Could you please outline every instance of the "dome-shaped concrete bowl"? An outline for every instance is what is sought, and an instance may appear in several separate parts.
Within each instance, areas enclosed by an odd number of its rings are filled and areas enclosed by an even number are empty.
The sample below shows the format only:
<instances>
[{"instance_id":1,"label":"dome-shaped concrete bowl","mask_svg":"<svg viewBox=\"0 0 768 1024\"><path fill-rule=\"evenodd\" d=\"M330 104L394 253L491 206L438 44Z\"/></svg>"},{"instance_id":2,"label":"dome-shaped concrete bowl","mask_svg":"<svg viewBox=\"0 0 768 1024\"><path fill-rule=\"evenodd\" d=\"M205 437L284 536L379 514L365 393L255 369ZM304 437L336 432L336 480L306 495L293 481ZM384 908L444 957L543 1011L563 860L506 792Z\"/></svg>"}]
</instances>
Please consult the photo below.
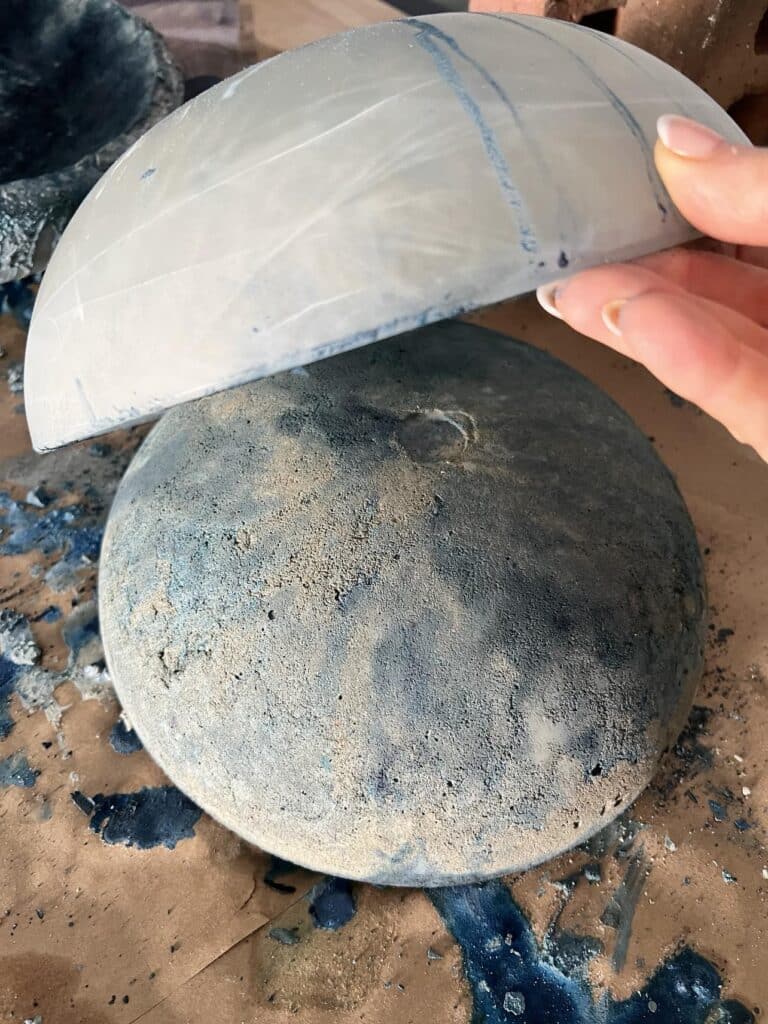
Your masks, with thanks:
<instances>
[{"instance_id":1,"label":"dome-shaped concrete bowl","mask_svg":"<svg viewBox=\"0 0 768 1024\"><path fill-rule=\"evenodd\" d=\"M43 268L74 210L107 168L140 136L182 101L183 80L159 35L148 24L125 11L115 0L4 0L0 7L0 244L0 283L18 279Z\"/></svg>"}]
</instances>

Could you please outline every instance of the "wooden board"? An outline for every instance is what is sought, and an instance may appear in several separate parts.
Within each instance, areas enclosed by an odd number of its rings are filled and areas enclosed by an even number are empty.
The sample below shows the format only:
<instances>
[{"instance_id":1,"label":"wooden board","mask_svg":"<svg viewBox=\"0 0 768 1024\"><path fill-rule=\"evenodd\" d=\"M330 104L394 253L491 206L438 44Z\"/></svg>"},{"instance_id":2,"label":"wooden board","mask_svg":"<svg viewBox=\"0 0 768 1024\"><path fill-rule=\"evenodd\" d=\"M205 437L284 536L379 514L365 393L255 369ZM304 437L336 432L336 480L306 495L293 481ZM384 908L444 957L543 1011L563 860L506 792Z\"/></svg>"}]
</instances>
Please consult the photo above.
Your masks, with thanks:
<instances>
[{"instance_id":1,"label":"wooden board","mask_svg":"<svg viewBox=\"0 0 768 1024\"><path fill-rule=\"evenodd\" d=\"M312 42L347 29L394 19L402 16L402 12L382 0L240 0L240 29L243 48L256 53L259 59Z\"/></svg>"}]
</instances>

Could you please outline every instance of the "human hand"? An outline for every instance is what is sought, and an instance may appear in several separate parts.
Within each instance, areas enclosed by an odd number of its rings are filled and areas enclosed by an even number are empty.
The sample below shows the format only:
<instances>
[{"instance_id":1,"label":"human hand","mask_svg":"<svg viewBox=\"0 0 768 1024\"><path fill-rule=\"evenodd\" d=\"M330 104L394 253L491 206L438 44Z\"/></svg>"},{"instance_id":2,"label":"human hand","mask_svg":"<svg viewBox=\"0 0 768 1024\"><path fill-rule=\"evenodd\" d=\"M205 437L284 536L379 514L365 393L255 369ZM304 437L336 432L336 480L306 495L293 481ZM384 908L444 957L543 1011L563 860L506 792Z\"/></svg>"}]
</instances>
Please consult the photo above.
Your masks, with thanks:
<instances>
[{"instance_id":1,"label":"human hand","mask_svg":"<svg viewBox=\"0 0 768 1024\"><path fill-rule=\"evenodd\" d=\"M675 204L686 219L706 235L732 245L719 253L683 248L669 250L631 262L592 269L538 289L537 296L544 309L569 323L573 328L638 361L674 392L694 403L719 421L740 441L751 445L768 462L768 249L757 248L768 245L768 149L731 145L707 128L685 118L669 115L659 118L655 163Z\"/></svg>"}]
</instances>

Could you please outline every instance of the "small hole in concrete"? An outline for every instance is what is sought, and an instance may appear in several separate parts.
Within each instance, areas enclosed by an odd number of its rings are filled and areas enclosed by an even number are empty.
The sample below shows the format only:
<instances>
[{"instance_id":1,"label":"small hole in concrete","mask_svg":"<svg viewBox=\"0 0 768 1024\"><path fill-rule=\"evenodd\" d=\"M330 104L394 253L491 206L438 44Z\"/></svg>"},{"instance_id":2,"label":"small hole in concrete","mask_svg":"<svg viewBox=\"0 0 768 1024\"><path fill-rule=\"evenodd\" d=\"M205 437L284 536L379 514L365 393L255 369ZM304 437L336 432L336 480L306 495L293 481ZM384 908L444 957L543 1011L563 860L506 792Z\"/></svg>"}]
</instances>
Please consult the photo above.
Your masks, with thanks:
<instances>
[{"instance_id":1,"label":"small hole in concrete","mask_svg":"<svg viewBox=\"0 0 768 1024\"><path fill-rule=\"evenodd\" d=\"M755 53L759 55L768 53L768 10L766 10L758 26L755 38Z\"/></svg>"},{"instance_id":2,"label":"small hole in concrete","mask_svg":"<svg viewBox=\"0 0 768 1024\"><path fill-rule=\"evenodd\" d=\"M615 35L617 28L618 8L612 7L585 15L580 19L579 24L607 34Z\"/></svg>"},{"instance_id":3,"label":"small hole in concrete","mask_svg":"<svg viewBox=\"0 0 768 1024\"><path fill-rule=\"evenodd\" d=\"M602 773L602 765L598 762L592 769L590 773L592 777L599 777Z\"/></svg>"}]
</instances>

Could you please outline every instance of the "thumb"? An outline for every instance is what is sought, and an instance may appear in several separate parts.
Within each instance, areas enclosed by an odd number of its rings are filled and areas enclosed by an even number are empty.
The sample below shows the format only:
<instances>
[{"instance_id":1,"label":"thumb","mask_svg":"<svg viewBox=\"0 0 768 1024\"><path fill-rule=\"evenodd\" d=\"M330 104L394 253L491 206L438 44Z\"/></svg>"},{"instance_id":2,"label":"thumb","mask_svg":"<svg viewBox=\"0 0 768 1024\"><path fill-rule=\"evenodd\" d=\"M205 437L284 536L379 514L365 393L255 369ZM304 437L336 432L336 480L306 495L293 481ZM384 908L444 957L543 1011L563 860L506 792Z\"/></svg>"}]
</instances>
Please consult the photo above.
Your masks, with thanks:
<instances>
[{"instance_id":1,"label":"thumb","mask_svg":"<svg viewBox=\"0 0 768 1024\"><path fill-rule=\"evenodd\" d=\"M659 139L655 151L656 165L673 201L685 218L703 233L725 242L763 246L768 245L768 149L755 148L750 145L732 145L705 125L676 115L664 115L658 122Z\"/></svg>"}]
</instances>

